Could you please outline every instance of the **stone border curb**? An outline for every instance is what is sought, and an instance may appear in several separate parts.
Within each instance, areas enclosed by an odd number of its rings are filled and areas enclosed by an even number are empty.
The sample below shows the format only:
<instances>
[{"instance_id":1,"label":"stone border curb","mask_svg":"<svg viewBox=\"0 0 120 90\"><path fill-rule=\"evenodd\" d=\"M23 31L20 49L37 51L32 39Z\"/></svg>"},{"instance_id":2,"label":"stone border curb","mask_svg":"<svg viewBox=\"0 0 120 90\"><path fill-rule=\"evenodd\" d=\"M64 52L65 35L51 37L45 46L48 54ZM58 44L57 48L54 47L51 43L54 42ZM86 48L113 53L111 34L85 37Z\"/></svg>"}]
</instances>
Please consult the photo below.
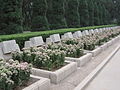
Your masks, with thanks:
<instances>
[{"instance_id":1,"label":"stone border curb","mask_svg":"<svg viewBox=\"0 0 120 90\"><path fill-rule=\"evenodd\" d=\"M45 78L49 78L52 83L57 84L61 81L63 80L68 76L73 73L77 70L77 63L75 62L66 61L68 64L65 66L55 71L49 71L35 68L32 68L32 74L36 76L44 77Z\"/></svg>"},{"instance_id":2,"label":"stone border curb","mask_svg":"<svg viewBox=\"0 0 120 90\"><path fill-rule=\"evenodd\" d=\"M23 89L21 90L50 90L50 80L46 78L39 77L31 75L32 78L40 79L38 81L34 83Z\"/></svg>"},{"instance_id":3,"label":"stone border curb","mask_svg":"<svg viewBox=\"0 0 120 90\"><path fill-rule=\"evenodd\" d=\"M120 48L120 46L118 46L105 60L92 72L77 86L74 90L81 90L85 88L97 75L104 67L110 60L117 52Z\"/></svg>"},{"instance_id":4,"label":"stone border curb","mask_svg":"<svg viewBox=\"0 0 120 90\"><path fill-rule=\"evenodd\" d=\"M66 57L65 59L68 61L77 62L77 66L79 67L83 66L87 63L92 59L92 54L90 53L88 53L84 55L79 58Z\"/></svg>"}]
</instances>

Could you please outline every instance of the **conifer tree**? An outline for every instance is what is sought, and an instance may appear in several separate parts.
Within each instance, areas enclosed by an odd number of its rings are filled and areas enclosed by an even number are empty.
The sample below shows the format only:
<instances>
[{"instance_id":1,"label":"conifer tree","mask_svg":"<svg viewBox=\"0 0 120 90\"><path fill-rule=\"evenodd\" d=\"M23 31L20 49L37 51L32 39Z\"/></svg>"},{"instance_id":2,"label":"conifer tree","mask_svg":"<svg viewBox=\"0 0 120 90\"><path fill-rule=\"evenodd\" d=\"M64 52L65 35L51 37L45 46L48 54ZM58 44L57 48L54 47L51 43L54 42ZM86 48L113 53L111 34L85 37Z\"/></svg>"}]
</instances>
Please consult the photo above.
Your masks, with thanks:
<instances>
[{"instance_id":1,"label":"conifer tree","mask_svg":"<svg viewBox=\"0 0 120 90\"><path fill-rule=\"evenodd\" d=\"M81 24L80 22L81 26L88 26L89 24L89 17L88 4L86 0L79 0L79 10L80 20Z\"/></svg>"},{"instance_id":2,"label":"conifer tree","mask_svg":"<svg viewBox=\"0 0 120 90\"><path fill-rule=\"evenodd\" d=\"M48 21L46 17L47 8L47 4L46 0L32 0L33 5L32 6L33 13L32 18L32 30L35 31L48 30L49 29L49 25Z\"/></svg>"},{"instance_id":3,"label":"conifer tree","mask_svg":"<svg viewBox=\"0 0 120 90\"><path fill-rule=\"evenodd\" d=\"M98 2L94 2L94 25L100 25L100 21L99 14L99 9L97 3Z\"/></svg>"},{"instance_id":4,"label":"conifer tree","mask_svg":"<svg viewBox=\"0 0 120 90\"><path fill-rule=\"evenodd\" d=\"M64 17L65 12L64 3L65 5L65 0L47 0L48 4L49 2L48 6L48 10L47 15L48 21L50 25L50 29L66 28L67 26L65 16Z\"/></svg>"},{"instance_id":5,"label":"conifer tree","mask_svg":"<svg viewBox=\"0 0 120 90\"><path fill-rule=\"evenodd\" d=\"M93 9L94 5L93 0L87 0L88 4L88 8L89 16L89 24L90 26L94 26L94 7Z\"/></svg>"},{"instance_id":6,"label":"conifer tree","mask_svg":"<svg viewBox=\"0 0 120 90\"><path fill-rule=\"evenodd\" d=\"M78 27L80 27L80 18L78 10L79 3L78 0L66 0L65 13L66 21L69 28Z\"/></svg>"},{"instance_id":7,"label":"conifer tree","mask_svg":"<svg viewBox=\"0 0 120 90\"><path fill-rule=\"evenodd\" d=\"M6 34L21 33L23 30L22 24L23 26L22 22L23 24L22 9L22 2L23 4L22 0L6 0L8 1L4 0L0 0L0 34Z\"/></svg>"}]
</instances>

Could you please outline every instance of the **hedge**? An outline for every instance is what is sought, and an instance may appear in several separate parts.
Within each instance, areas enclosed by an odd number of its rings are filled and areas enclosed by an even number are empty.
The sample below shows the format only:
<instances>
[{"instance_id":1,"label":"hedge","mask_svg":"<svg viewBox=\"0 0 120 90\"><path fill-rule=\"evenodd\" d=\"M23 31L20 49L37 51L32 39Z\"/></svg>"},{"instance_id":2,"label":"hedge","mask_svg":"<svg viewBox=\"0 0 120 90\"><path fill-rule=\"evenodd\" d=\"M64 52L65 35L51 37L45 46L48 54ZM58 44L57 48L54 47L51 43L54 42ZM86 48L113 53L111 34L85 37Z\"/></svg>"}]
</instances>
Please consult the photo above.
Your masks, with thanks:
<instances>
[{"instance_id":1,"label":"hedge","mask_svg":"<svg viewBox=\"0 0 120 90\"><path fill-rule=\"evenodd\" d=\"M15 39L18 44L19 44L20 48L23 48L24 44L25 41L29 40L29 38L37 36L42 36L44 40L52 34L57 34L55 33L63 34L67 32L73 32L78 31L82 30L80 31L86 30L99 28L110 27L117 26L113 24L114 25L108 25L94 26L87 27L77 28L73 28L63 29L51 30L47 31L35 32L23 33L19 34L5 35L0 35L0 42L4 41L9 40Z\"/></svg>"}]
</instances>

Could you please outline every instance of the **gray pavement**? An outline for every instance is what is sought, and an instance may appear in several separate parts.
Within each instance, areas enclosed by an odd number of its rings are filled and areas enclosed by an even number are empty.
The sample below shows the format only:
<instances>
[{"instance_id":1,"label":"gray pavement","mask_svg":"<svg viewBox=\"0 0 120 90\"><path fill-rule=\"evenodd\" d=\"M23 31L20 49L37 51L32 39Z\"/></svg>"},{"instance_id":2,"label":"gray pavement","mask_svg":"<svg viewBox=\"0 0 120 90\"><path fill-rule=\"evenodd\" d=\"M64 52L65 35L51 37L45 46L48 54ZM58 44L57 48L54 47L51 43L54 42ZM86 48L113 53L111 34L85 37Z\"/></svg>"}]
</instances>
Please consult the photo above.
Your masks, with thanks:
<instances>
[{"instance_id":1,"label":"gray pavement","mask_svg":"<svg viewBox=\"0 0 120 90\"><path fill-rule=\"evenodd\" d=\"M112 58L111 60L110 58L110 62L102 69L104 70L100 70L102 71L93 79L94 80L90 82L86 88L86 89L83 90L120 90L120 49Z\"/></svg>"},{"instance_id":2,"label":"gray pavement","mask_svg":"<svg viewBox=\"0 0 120 90\"><path fill-rule=\"evenodd\" d=\"M109 56L109 54L113 52L116 47L120 44L119 40L117 43L113 43L115 44L111 46L106 50L97 56L95 57L88 63L84 66L80 68L78 68L76 72L72 74L64 80L58 84L56 85L57 84L52 84L51 86L51 90L72 90L81 82L86 78L84 77L87 77L100 63ZM91 90L107 90L105 89L90 89ZM113 89L116 90L120 90L120 89ZM88 89L86 89L86 90L90 90ZM101 83L103 83L102 81Z\"/></svg>"}]
</instances>

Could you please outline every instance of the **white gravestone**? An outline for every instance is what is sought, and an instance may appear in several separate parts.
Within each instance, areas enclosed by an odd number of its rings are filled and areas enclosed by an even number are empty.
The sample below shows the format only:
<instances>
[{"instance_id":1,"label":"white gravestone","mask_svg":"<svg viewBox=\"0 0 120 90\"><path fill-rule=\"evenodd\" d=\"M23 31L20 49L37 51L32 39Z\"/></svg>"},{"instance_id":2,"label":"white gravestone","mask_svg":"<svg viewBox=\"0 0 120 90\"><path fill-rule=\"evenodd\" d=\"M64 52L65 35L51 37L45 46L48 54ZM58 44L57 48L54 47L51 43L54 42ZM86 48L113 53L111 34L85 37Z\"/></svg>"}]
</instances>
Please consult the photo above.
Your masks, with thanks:
<instances>
[{"instance_id":1,"label":"white gravestone","mask_svg":"<svg viewBox=\"0 0 120 90\"><path fill-rule=\"evenodd\" d=\"M0 49L0 59L5 59L3 57L3 53L1 47Z\"/></svg>"},{"instance_id":2,"label":"white gravestone","mask_svg":"<svg viewBox=\"0 0 120 90\"><path fill-rule=\"evenodd\" d=\"M85 30L85 34L88 35L89 35L89 34L88 30Z\"/></svg>"},{"instance_id":3,"label":"white gravestone","mask_svg":"<svg viewBox=\"0 0 120 90\"><path fill-rule=\"evenodd\" d=\"M65 35L61 35L61 39L63 40L67 39L65 37Z\"/></svg>"},{"instance_id":4,"label":"white gravestone","mask_svg":"<svg viewBox=\"0 0 120 90\"><path fill-rule=\"evenodd\" d=\"M66 33L64 34L64 38L68 39L71 38L69 39L73 38L74 38L71 32Z\"/></svg>"},{"instance_id":5,"label":"white gravestone","mask_svg":"<svg viewBox=\"0 0 120 90\"><path fill-rule=\"evenodd\" d=\"M59 34L54 34L49 37L51 38L53 42L60 42L61 41L60 36Z\"/></svg>"},{"instance_id":6,"label":"white gravestone","mask_svg":"<svg viewBox=\"0 0 120 90\"><path fill-rule=\"evenodd\" d=\"M46 38L46 43L49 44L53 43L52 39L50 38Z\"/></svg>"},{"instance_id":7,"label":"white gravestone","mask_svg":"<svg viewBox=\"0 0 120 90\"><path fill-rule=\"evenodd\" d=\"M24 48L29 48L33 47L33 45L31 41L25 41Z\"/></svg>"},{"instance_id":8,"label":"white gravestone","mask_svg":"<svg viewBox=\"0 0 120 90\"><path fill-rule=\"evenodd\" d=\"M9 40L11 41L6 41L2 42L2 45L3 53L6 54L16 51L20 51L20 49L18 45L18 43L17 45L15 40Z\"/></svg>"},{"instance_id":9,"label":"white gravestone","mask_svg":"<svg viewBox=\"0 0 120 90\"><path fill-rule=\"evenodd\" d=\"M42 36L38 36L40 37L36 37L30 38L30 40L34 47L35 46L40 46L44 44L44 42Z\"/></svg>"},{"instance_id":10,"label":"white gravestone","mask_svg":"<svg viewBox=\"0 0 120 90\"><path fill-rule=\"evenodd\" d=\"M89 30L90 33L93 34L95 33L93 29Z\"/></svg>"},{"instance_id":11,"label":"white gravestone","mask_svg":"<svg viewBox=\"0 0 120 90\"><path fill-rule=\"evenodd\" d=\"M99 33L99 30L97 29L93 30L96 32L94 33Z\"/></svg>"},{"instance_id":12,"label":"white gravestone","mask_svg":"<svg viewBox=\"0 0 120 90\"><path fill-rule=\"evenodd\" d=\"M83 36L89 35L89 34L88 30L84 30L82 33Z\"/></svg>"},{"instance_id":13,"label":"white gravestone","mask_svg":"<svg viewBox=\"0 0 120 90\"><path fill-rule=\"evenodd\" d=\"M78 38L82 37L82 32L80 31L76 31L73 35L74 38Z\"/></svg>"}]
</instances>

